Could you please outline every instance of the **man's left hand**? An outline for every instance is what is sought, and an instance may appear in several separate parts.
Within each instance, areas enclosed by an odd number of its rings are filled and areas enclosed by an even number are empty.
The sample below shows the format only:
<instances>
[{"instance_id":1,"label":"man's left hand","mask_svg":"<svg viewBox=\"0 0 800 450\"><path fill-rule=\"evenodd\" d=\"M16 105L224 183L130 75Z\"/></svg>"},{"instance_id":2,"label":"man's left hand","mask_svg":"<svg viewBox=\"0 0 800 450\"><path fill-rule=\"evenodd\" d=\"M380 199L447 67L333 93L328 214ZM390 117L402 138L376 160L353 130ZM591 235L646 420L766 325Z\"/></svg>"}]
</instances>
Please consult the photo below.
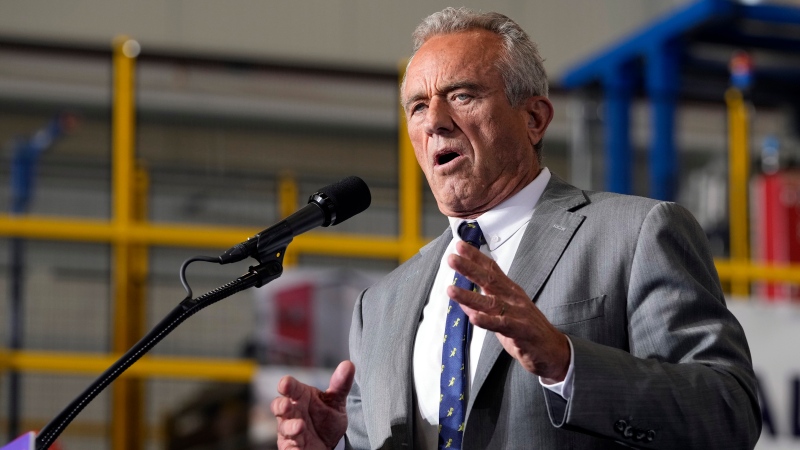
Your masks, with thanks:
<instances>
[{"instance_id":1,"label":"man's left hand","mask_svg":"<svg viewBox=\"0 0 800 450\"><path fill-rule=\"evenodd\" d=\"M547 385L563 381L568 369L570 360L570 349L567 337L552 325L527 295L523 289L504 274L496 262L465 242L461 241L456 244L457 254L453 254L448 257L449 266L477 285L482 292L472 292L452 285L447 288L447 295L460 304L473 325L495 332L504 349L530 372L540 376Z\"/></svg>"}]
</instances>

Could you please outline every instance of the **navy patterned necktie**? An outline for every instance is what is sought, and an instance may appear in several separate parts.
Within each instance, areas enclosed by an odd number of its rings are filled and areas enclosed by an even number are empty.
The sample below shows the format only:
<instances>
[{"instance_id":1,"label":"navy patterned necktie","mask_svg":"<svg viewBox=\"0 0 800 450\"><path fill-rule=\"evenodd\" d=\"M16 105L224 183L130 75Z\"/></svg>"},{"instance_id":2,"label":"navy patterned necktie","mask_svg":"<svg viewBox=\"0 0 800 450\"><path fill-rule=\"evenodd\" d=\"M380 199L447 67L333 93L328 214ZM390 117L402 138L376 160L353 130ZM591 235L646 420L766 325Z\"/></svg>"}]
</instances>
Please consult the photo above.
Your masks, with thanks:
<instances>
[{"instance_id":1,"label":"navy patterned necktie","mask_svg":"<svg viewBox=\"0 0 800 450\"><path fill-rule=\"evenodd\" d=\"M471 327L466 315L458 304L450 298L445 326L440 385L439 433L438 449L461 449L465 420L468 381L467 354L469 346ZM458 232L461 239L478 248L484 243L483 235L477 222L465 222L460 225ZM476 290L476 286L465 277L456 272L454 277L453 284L458 287L469 290Z\"/></svg>"}]
</instances>

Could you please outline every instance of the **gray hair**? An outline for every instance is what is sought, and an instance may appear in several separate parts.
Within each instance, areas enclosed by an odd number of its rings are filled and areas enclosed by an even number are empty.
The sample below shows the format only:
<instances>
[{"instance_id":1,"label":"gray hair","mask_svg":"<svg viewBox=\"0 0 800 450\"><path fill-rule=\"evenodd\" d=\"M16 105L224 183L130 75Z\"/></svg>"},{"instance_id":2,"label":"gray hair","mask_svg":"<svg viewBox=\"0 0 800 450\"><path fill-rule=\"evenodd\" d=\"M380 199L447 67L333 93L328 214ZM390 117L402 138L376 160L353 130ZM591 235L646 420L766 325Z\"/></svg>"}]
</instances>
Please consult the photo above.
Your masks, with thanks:
<instances>
[{"instance_id":1,"label":"gray hair","mask_svg":"<svg viewBox=\"0 0 800 450\"><path fill-rule=\"evenodd\" d=\"M450 34L477 29L487 30L497 35L502 39L504 50L498 58L496 65L503 77L506 96L513 107L520 107L526 99L533 96L548 96L548 81L541 57L536 44L518 24L506 16L495 12L480 13L466 8L456 8L448 7L427 17L420 23L412 34L414 54L429 39L435 36ZM537 145L536 151L541 148L541 140Z\"/></svg>"},{"instance_id":2,"label":"gray hair","mask_svg":"<svg viewBox=\"0 0 800 450\"><path fill-rule=\"evenodd\" d=\"M505 51L498 59L497 65L504 79L506 95L513 106L520 106L524 100L532 96L548 96L547 76L537 46L519 25L506 16L495 12L482 13L473 11L467 8L455 8L449 7L426 18L418 25L413 34L414 53L431 37L477 29L483 29L496 34L502 39Z\"/></svg>"}]
</instances>

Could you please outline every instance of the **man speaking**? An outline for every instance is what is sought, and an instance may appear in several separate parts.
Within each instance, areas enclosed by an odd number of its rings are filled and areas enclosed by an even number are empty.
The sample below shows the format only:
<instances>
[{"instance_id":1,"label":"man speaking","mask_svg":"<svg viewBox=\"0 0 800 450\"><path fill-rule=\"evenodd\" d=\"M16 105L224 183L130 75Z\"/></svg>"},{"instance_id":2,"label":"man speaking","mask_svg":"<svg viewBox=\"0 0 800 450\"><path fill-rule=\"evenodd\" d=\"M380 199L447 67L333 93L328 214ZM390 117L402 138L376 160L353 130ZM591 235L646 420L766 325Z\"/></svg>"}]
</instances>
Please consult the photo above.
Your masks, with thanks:
<instances>
[{"instance_id":1,"label":"man speaking","mask_svg":"<svg viewBox=\"0 0 800 450\"><path fill-rule=\"evenodd\" d=\"M414 32L414 51L400 93L416 156L450 229L360 296L355 308L350 338L351 359L338 366L325 393L285 376L271 408L279 421L279 448L332 448L344 434L348 448L481 449L588 449L634 447L670 449L753 448L761 428L755 378L744 333L728 311L703 231L687 211L676 204L617 194L583 191L566 183L542 165L542 139L553 116L542 60L535 45L517 24L500 14L449 8L427 17Z\"/></svg>"}]
</instances>

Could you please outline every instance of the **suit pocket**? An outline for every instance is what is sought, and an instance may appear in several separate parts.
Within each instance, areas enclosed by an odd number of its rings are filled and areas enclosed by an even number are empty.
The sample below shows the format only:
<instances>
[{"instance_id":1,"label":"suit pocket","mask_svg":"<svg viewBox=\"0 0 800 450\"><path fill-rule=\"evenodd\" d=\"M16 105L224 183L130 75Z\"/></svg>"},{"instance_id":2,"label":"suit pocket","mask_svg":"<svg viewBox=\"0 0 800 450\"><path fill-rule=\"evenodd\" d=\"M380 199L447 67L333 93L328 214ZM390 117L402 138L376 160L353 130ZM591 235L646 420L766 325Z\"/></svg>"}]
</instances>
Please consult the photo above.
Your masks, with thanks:
<instances>
[{"instance_id":1,"label":"suit pocket","mask_svg":"<svg viewBox=\"0 0 800 450\"><path fill-rule=\"evenodd\" d=\"M554 326L567 325L583 322L604 316L604 307L606 295L596 297L581 301L543 308L541 310L542 312Z\"/></svg>"}]
</instances>

